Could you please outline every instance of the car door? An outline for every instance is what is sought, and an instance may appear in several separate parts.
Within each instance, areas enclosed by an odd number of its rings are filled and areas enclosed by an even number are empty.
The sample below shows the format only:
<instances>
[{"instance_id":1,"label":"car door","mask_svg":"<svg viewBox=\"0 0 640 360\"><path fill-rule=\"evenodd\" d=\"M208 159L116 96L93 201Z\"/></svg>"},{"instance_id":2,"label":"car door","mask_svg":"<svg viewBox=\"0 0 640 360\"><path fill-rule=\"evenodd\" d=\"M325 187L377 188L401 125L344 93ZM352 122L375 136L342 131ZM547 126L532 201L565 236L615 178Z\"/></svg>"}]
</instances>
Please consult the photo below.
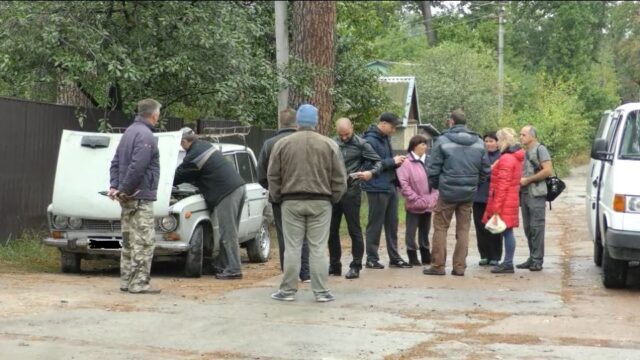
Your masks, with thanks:
<instances>
[{"instance_id":1,"label":"car door","mask_svg":"<svg viewBox=\"0 0 640 360\"><path fill-rule=\"evenodd\" d=\"M613 200L614 196L613 187L614 183L613 178L613 164L615 160L615 155L612 161L602 161L601 165L599 181L599 194L596 194L598 203L596 207L597 211L597 223L601 230L604 228L604 215L613 213ZM621 110L615 113L608 128L606 137L605 137L607 145L607 152L613 153L617 147L618 139L618 132L620 125L625 117L630 115ZM609 221L611 221L611 217L609 216Z\"/></svg>"},{"instance_id":2,"label":"car door","mask_svg":"<svg viewBox=\"0 0 640 360\"><path fill-rule=\"evenodd\" d=\"M254 237L260 230L262 224L263 212L266 201L267 192L257 181L256 161L252 154L248 151L242 151L235 154L239 173L243 178L246 184L246 190L245 207L247 210L247 216L242 233L242 237L246 239Z\"/></svg>"},{"instance_id":3,"label":"car door","mask_svg":"<svg viewBox=\"0 0 640 360\"><path fill-rule=\"evenodd\" d=\"M592 241L596 239L596 224L597 210L596 206L598 189L600 185L600 172L602 164L602 160L592 159L591 158L589 166L589 176L587 177L586 192L586 199L585 201L588 227ZM611 111L606 111L603 116L595 136L595 139L601 139L606 135L614 113Z\"/></svg>"}]
</instances>

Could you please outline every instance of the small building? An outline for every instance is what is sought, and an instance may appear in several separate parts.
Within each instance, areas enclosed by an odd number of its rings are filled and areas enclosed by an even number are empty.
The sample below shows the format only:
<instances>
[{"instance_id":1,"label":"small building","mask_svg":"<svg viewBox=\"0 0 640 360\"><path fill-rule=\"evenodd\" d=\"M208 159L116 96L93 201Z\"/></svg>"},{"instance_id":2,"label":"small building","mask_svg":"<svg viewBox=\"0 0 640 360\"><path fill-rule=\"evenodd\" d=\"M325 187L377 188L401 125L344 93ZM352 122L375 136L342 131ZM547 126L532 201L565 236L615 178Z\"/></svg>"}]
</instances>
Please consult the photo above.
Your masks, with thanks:
<instances>
[{"instance_id":1,"label":"small building","mask_svg":"<svg viewBox=\"0 0 640 360\"><path fill-rule=\"evenodd\" d=\"M394 105L397 105L402 124L396 128L396 132L392 135L392 148L395 153L405 153L408 146L409 141L415 134L423 134L431 141L440 134L438 130L430 124L421 124L416 78L408 76L381 76L379 79Z\"/></svg>"}]
</instances>

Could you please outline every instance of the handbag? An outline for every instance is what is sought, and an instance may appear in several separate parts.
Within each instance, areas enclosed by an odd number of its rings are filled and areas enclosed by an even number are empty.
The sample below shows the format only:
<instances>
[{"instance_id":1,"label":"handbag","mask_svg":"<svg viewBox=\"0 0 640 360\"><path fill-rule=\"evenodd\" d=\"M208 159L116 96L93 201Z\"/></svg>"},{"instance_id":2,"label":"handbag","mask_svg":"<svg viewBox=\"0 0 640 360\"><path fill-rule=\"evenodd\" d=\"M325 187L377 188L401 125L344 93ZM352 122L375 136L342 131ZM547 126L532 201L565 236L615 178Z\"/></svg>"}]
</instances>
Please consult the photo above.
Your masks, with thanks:
<instances>
[{"instance_id":1,"label":"handbag","mask_svg":"<svg viewBox=\"0 0 640 360\"><path fill-rule=\"evenodd\" d=\"M494 214L487 222L485 225L485 229L492 233L493 234L499 234L505 231L506 229L506 225L503 220L502 220L498 214Z\"/></svg>"}]
</instances>

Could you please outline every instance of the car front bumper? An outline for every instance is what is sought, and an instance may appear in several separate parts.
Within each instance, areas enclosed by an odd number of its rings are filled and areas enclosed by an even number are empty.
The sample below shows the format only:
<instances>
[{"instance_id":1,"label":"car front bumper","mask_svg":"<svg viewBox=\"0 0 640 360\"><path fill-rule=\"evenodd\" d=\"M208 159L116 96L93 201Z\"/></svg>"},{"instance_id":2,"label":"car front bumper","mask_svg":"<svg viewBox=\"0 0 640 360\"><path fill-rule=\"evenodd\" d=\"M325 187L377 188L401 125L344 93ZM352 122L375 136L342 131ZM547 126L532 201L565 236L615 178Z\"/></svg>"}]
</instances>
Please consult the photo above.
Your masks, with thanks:
<instances>
[{"instance_id":1,"label":"car front bumper","mask_svg":"<svg viewBox=\"0 0 640 360\"><path fill-rule=\"evenodd\" d=\"M120 252L120 248L108 248L94 247L91 246L91 239L87 237L71 238L59 238L47 237L42 241L46 245L57 247L62 250L77 253L100 255L118 255ZM156 236L154 255L176 255L184 253L189 249L189 244L179 241L168 241L160 236ZM119 241L118 239L108 240L114 242Z\"/></svg>"},{"instance_id":2,"label":"car front bumper","mask_svg":"<svg viewBox=\"0 0 640 360\"><path fill-rule=\"evenodd\" d=\"M640 232L634 231L627 231L612 229L607 229L606 234L606 244L609 254L612 258L620 260L635 261L640 260Z\"/></svg>"}]
</instances>

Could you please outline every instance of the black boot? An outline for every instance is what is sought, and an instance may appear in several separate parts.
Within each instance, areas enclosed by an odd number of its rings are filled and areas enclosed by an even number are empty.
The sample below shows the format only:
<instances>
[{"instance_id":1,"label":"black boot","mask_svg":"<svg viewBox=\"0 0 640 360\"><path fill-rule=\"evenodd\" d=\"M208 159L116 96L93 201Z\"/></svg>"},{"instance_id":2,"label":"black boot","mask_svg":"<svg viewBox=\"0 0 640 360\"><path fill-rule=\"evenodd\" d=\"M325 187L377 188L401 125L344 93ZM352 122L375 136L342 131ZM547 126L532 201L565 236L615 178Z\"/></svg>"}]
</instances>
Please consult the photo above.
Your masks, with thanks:
<instances>
[{"instance_id":1,"label":"black boot","mask_svg":"<svg viewBox=\"0 0 640 360\"><path fill-rule=\"evenodd\" d=\"M430 252L428 248L421 248L420 250L422 265L429 265L431 262L431 257Z\"/></svg>"},{"instance_id":2,"label":"black boot","mask_svg":"<svg viewBox=\"0 0 640 360\"><path fill-rule=\"evenodd\" d=\"M415 266L420 266L421 264L419 260L418 261L417 251L413 250L407 250L408 260L409 260L409 264Z\"/></svg>"}]
</instances>

